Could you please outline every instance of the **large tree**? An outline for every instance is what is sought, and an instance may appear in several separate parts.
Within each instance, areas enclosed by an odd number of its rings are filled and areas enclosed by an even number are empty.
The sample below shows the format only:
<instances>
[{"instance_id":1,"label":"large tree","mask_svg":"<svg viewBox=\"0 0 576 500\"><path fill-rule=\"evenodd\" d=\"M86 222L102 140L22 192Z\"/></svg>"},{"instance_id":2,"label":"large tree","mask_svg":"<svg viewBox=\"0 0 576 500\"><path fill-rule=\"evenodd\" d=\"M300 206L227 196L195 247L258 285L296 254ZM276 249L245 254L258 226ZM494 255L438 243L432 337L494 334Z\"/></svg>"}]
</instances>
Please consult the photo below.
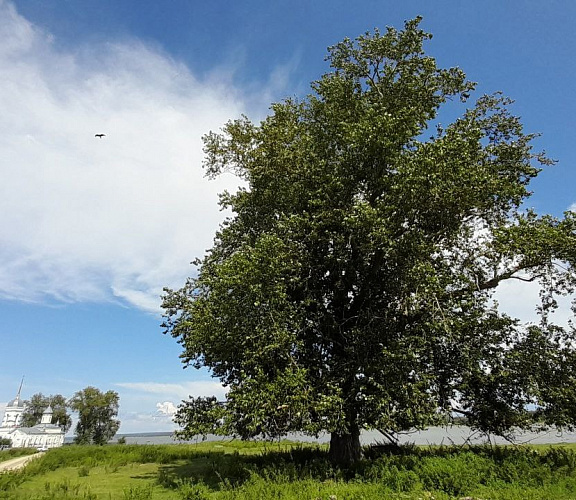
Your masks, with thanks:
<instances>
[{"instance_id":1,"label":"large tree","mask_svg":"<svg viewBox=\"0 0 576 500\"><path fill-rule=\"evenodd\" d=\"M532 149L533 134L526 134L519 119L510 113L511 101L499 93L482 96L468 105L475 86L459 68L441 69L423 50L423 42L431 38L414 19L401 30L367 33L354 41L347 39L328 49L332 71L312 84L313 94L301 100L289 99L271 106L271 114L258 125L244 117L226 124L221 134L211 133L204 138L207 174L212 177L231 170L244 181L236 193L222 193L221 206L233 212L218 231L212 248L198 262L198 274L178 290L167 290L164 300L166 330L183 345L183 364L208 368L228 389L225 403L202 397L183 402L176 417L186 435L211 432L249 437L257 435L276 436L290 431L331 432L330 453L334 460L352 461L360 457L359 432L366 427L390 433L444 423L456 414L465 415L473 428L508 436L513 430L537 423L571 428L576 422L575 330L553 325L549 314L556 306L555 296L571 293L575 286L576 218L570 211L560 219L525 209L529 183L550 160ZM526 325L498 310L492 296L500 283L512 280L541 284L540 324ZM452 113L461 105L461 116L442 128L437 115L445 103Z\"/></svg>"},{"instance_id":2,"label":"large tree","mask_svg":"<svg viewBox=\"0 0 576 500\"><path fill-rule=\"evenodd\" d=\"M21 425L24 427L31 427L40 423L44 412L49 406L53 409L51 424L59 425L64 432L68 431L72 424L72 420L67 410L67 402L65 397L59 394L55 395L45 396L41 393L35 393L30 399L25 401L25 409L22 415Z\"/></svg>"},{"instance_id":3,"label":"large tree","mask_svg":"<svg viewBox=\"0 0 576 500\"><path fill-rule=\"evenodd\" d=\"M102 445L107 443L116 433L120 425L120 421L116 419L119 407L119 397L117 392L109 390L105 393L94 387L89 386L82 390L75 393L69 402L70 407L78 413L78 420L75 431L75 442L78 444L95 444Z\"/></svg>"}]
</instances>

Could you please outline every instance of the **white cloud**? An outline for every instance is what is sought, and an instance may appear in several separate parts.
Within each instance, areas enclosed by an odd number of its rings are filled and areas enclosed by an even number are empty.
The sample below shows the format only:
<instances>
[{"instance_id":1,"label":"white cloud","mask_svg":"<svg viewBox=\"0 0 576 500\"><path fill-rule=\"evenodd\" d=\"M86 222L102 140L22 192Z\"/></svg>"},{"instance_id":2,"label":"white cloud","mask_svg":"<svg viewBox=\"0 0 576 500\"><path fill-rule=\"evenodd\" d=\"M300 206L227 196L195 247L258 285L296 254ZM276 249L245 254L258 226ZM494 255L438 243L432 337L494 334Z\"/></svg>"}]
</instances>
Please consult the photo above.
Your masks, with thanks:
<instances>
[{"instance_id":1,"label":"white cloud","mask_svg":"<svg viewBox=\"0 0 576 500\"><path fill-rule=\"evenodd\" d=\"M166 402L157 403L156 405L157 409L157 413L163 416L172 416L176 413L177 409L177 407L173 402L169 401L164 401Z\"/></svg>"},{"instance_id":2,"label":"white cloud","mask_svg":"<svg viewBox=\"0 0 576 500\"><path fill-rule=\"evenodd\" d=\"M216 193L237 183L230 177L210 182L203 177L201 136L246 111L246 102L260 109L286 88L299 56L279 66L270 77L267 87L247 96L233 86L234 67L218 68L204 81L199 81L185 66L157 50L135 40L62 49L54 44L51 36L21 17L9 1L0 1L0 169L0 298L30 301L52 298L63 301L106 301L119 299L146 310L157 311L162 286L179 287L193 270L188 263L210 247L215 229L224 216L218 210ZM522 296L533 292L501 285L497 295L506 310L517 309L521 318L532 318L535 301ZM103 139L94 138L95 133L106 133Z\"/></svg>"},{"instance_id":3,"label":"white cloud","mask_svg":"<svg viewBox=\"0 0 576 500\"><path fill-rule=\"evenodd\" d=\"M540 285L536 282L528 283L516 280L508 280L499 284L495 292L493 297L498 303L500 311L504 312L512 317L520 319L524 323L528 323L539 324L540 318L535 310L540 303ZM550 313L549 320L554 323L561 326L567 326L570 319L573 319L573 314L571 308L571 302L576 297L570 296L557 296L558 309Z\"/></svg>"},{"instance_id":4,"label":"white cloud","mask_svg":"<svg viewBox=\"0 0 576 500\"><path fill-rule=\"evenodd\" d=\"M515 318L519 318L522 322L539 323L539 318L536 312L536 308L539 303L539 292L540 288L538 282L528 283L516 280L507 280L500 283L496 289L493 298L498 302L499 310Z\"/></svg>"},{"instance_id":5,"label":"white cloud","mask_svg":"<svg viewBox=\"0 0 576 500\"><path fill-rule=\"evenodd\" d=\"M182 65L160 52L136 41L79 47L67 52L57 48L49 36L20 16L9 2L0 1L0 145L0 298L30 301L52 298L63 301L104 301L121 299L146 310L157 310L162 286L179 287L192 271L188 263L211 245L213 235L223 216L217 205L217 193L237 183L232 177L210 182L203 177L201 136L246 111L242 97L229 83L200 82ZM106 137L98 140L96 133L106 133Z\"/></svg>"},{"instance_id":6,"label":"white cloud","mask_svg":"<svg viewBox=\"0 0 576 500\"><path fill-rule=\"evenodd\" d=\"M177 425L171 420L182 400L188 400L190 396L194 397L203 396L216 396L218 400L225 400L226 389L216 380L199 380L180 383L132 382L125 382L113 384L118 388L120 399L120 407L119 418L121 422L121 428L119 432L124 433L168 431L176 430Z\"/></svg>"},{"instance_id":7,"label":"white cloud","mask_svg":"<svg viewBox=\"0 0 576 500\"><path fill-rule=\"evenodd\" d=\"M537 324L541 321L537 313L537 308L541 303L539 294L540 290L540 284L536 281L529 283L518 280L508 280L499 284L495 292L493 298L499 303L499 310L506 313L512 317L518 318L524 323L532 323ZM549 318L550 322L566 327L570 320L574 320L574 315L571 308L572 301L576 299L574 295L556 297L558 307L555 311L551 312ZM576 203L573 203L567 210L576 211Z\"/></svg>"}]
</instances>

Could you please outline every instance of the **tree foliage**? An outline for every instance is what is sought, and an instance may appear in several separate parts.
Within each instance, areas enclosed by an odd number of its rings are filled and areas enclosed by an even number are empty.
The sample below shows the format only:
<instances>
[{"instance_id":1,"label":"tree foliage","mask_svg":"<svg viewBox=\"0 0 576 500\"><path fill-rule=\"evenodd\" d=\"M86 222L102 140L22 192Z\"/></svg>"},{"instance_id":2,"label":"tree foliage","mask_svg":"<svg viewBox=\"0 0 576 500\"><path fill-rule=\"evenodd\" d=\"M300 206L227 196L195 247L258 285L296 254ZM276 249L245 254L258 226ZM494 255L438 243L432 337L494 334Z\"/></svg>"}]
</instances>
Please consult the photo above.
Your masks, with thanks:
<instances>
[{"instance_id":1,"label":"tree foliage","mask_svg":"<svg viewBox=\"0 0 576 500\"><path fill-rule=\"evenodd\" d=\"M72 424L72 420L67 411L67 401L61 394L45 396L41 393L35 393L29 400L25 401L25 409L22 415L21 425L24 427L31 427L40 423L44 411L50 406L53 412L51 423L60 426L64 433L68 431Z\"/></svg>"},{"instance_id":2,"label":"tree foliage","mask_svg":"<svg viewBox=\"0 0 576 500\"><path fill-rule=\"evenodd\" d=\"M214 177L231 170L243 180L245 188L221 194L221 205L234 213L220 227L212 247L198 264L198 274L178 290L167 290L164 300L166 331L183 344L182 363L210 370L228 389L225 405L214 398L195 398L181 404L177 417L185 435L204 433L277 436L290 431L332 432L331 452L334 459L353 460L359 456L358 434L365 427L390 433L444 423L457 413L465 415L473 428L506 436L536 423L572 428L576 421L576 386L574 330L552 324L550 314L557 305L556 296L573 293L575 281L576 217L569 211L560 219L524 208L530 182L550 160L533 150L534 134L525 133L519 119L510 112L512 101L501 94L483 95L470 105L475 86L459 68L441 69L422 47L430 37L414 19L400 31L390 28L343 41L329 49L330 72L312 84L313 93L303 100L289 99L272 105L271 114L258 125L243 117L204 137L207 175ZM498 310L491 297L499 284L512 279L539 283L541 289L540 324L526 325ZM442 106L463 107L461 116L444 128L436 122Z\"/></svg>"},{"instance_id":3,"label":"tree foliage","mask_svg":"<svg viewBox=\"0 0 576 500\"><path fill-rule=\"evenodd\" d=\"M107 443L116 433L120 425L120 421L115 418L118 414L119 404L119 395L114 391L101 392L98 388L89 386L82 390L75 393L69 402L70 408L78 413L78 421L75 431L75 442L78 444L95 444L102 445Z\"/></svg>"}]
</instances>

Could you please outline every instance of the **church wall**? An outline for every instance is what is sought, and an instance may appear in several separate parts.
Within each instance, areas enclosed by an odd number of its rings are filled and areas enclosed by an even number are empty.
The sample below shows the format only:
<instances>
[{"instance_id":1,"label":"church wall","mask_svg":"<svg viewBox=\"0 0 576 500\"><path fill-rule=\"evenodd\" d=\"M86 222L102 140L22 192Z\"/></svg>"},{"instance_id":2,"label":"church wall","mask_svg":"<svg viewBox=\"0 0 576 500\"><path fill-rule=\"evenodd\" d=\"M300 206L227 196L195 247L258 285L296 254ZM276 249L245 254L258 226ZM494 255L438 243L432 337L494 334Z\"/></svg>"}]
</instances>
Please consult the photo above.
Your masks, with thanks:
<instances>
[{"instance_id":1,"label":"church wall","mask_svg":"<svg viewBox=\"0 0 576 500\"><path fill-rule=\"evenodd\" d=\"M0 428L0 438L7 438L11 440L13 448L31 447L44 448L53 448L62 446L64 442L64 432L56 425L50 424L51 418L51 408L47 409L39 425L28 428L19 427L25 407L20 398L20 390L15 400L10 402L6 407Z\"/></svg>"}]
</instances>

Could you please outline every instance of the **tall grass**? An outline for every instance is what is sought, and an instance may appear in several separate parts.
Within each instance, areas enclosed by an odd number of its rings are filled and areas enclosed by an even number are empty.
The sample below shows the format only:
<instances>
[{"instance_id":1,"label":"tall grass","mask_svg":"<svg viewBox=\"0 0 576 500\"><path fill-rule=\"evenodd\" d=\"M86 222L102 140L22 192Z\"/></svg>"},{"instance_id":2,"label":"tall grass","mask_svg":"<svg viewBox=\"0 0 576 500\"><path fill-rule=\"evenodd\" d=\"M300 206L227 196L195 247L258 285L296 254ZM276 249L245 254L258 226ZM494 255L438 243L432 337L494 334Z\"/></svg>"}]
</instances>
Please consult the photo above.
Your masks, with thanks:
<instances>
[{"instance_id":1,"label":"tall grass","mask_svg":"<svg viewBox=\"0 0 576 500\"><path fill-rule=\"evenodd\" d=\"M233 443L195 445L151 445L71 446L49 451L40 459L31 463L21 472L0 475L0 499L43 498L94 498L97 478L109 477L127 468L153 470L147 477L126 473L127 480L133 479L115 491L110 490L102 498L131 500L165 498L196 499L308 499L427 499L474 498L531 499L576 498L576 451L560 446L546 448L481 446L463 447L378 447L366 449L365 459L349 467L334 466L329 460L325 447L284 443L272 446L261 443ZM44 491L25 496L27 482L32 483L38 477L46 477ZM73 471L66 480L50 478L61 469Z\"/></svg>"},{"instance_id":2,"label":"tall grass","mask_svg":"<svg viewBox=\"0 0 576 500\"><path fill-rule=\"evenodd\" d=\"M497 491L510 493L510 498L531 498L527 491L532 491L537 499L561 493L561 498L576 498L576 454L573 450L558 448L539 451L530 448L496 447L477 446L464 448L450 447L428 448L415 448L406 453L402 450L396 453L371 451L366 459L346 468L335 466L329 461L325 450L308 447L295 448L288 451L270 451L255 455L229 455L211 456L194 470L190 468L185 472L163 468L159 476L164 485L188 491L178 480L186 479L198 498L212 498L208 495L218 493L214 498L258 498L257 492L267 495L260 498L303 498L289 492L295 489L305 489L319 495L344 494L351 498L376 498L413 493L433 492L436 497L457 498L478 494L485 498Z\"/></svg>"},{"instance_id":3,"label":"tall grass","mask_svg":"<svg viewBox=\"0 0 576 500\"><path fill-rule=\"evenodd\" d=\"M8 449L0 450L0 462L9 460L23 456L29 455L37 452L36 448L10 448Z\"/></svg>"}]
</instances>

